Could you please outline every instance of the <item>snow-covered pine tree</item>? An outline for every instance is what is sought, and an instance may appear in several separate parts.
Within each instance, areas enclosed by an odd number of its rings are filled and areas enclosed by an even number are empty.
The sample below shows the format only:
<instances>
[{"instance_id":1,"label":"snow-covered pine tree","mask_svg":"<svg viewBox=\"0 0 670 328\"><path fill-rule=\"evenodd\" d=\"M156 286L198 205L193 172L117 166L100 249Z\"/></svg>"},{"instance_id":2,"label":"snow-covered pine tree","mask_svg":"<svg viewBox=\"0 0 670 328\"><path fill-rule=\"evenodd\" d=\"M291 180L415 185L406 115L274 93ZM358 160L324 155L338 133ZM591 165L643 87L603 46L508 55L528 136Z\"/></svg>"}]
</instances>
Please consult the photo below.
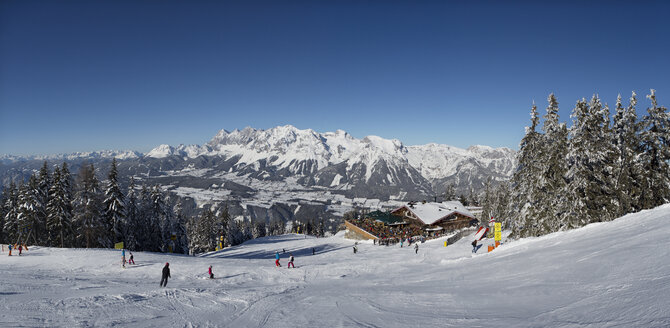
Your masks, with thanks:
<instances>
[{"instance_id":1,"label":"snow-covered pine tree","mask_svg":"<svg viewBox=\"0 0 670 328\"><path fill-rule=\"evenodd\" d=\"M595 94L588 105L584 99L578 102L572 114L573 122L570 132L569 150L568 155L569 169L567 173L568 184L565 193L569 210L562 218L562 228L572 229L594 222L607 221L612 219L616 210L616 202L612 174L614 162L614 148L611 142L613 137L609 128L609 110L607 106L603 106L599 98Z\"/></svg>"},{"instance_id":2,"label":"snow-covered pine tree","mask_svg":"<svg viewBox=\"0 0 670 328\"><path fill-rule=\"evenodd\" d=\"M175 236L175 240L171 240L176 231L174 224L175 216L173 210L173 201L168 194L162 193L164 202L164 215L159 222L161 231L161 245L163 252L170 252L174 253L175 249L176 235Z\"/></svg>"},{"instance_id":3,"label":"snow-covered pine tree","mask_svg":"<svg viewBox=\"0 0 670 328\"><path fill-rule=\"evenodd\" d=\"M502 223L503 229L509 229L513 222L510 204L511 202L511 196L510 185L509 181L503 181L499 182L495 189L494 194L493 201L492 214L497 220L497 221Z\"/></svg>"},{"instance_id":4,"label":"snow-covered pine tree","mask_svg":"<svg viewBox=\"0 0 670 328\"><path fill-rule=\"evenodd\" d=\"M173 208L174 216L173 231L176 235L176 239L174 242L174 246L173 253L189 254L189 243L187 229L187 221L183 209L183 204L179 200Z\"/></svg>"},{"instance_id":5,"label":"snow-covered pine tree","mask_svg":"<svg viewBox=\"0 0 670 328\"><path fill-rule=\"evenodd\" d=\"M193 243L191 247L195 253L209 252L215 250L216 245L213 230L214 232L215 215L210 207L205 207L201 213L195 224L195 234L191 238L194 243Z\"/></svg>"},{"instance_id":6,"label":"snow-covered pine tree","mask_svg":"<svg viewBox=\"0 0 670 328\"><path fill-rule=\"evenodd\" d=\"M669 172L670 150L670 117L667 108L658 105L654 89L653 88L647 97L651 102L651 107L647 108L647 113L642 120L643 128L641 134L641 153L638 157L643 171L642 174L640 202L639 206L644 209L652 208L670 201L670 176Z\"/></svg>"},{"instance_id":7,"label":"snow-covered pine tree","mask_svg":"<svg viewBox=\"0 0 670 328\"><path fill-rule=\"evenodd\" d=\"M253 239L263 237L267 236L266 235L266 226L265 221L261 220L259 220L254 224L253 229Z\"/></svg>"},{"instance_id":8,"label":"snow-covered pine tree","mask_svg":"<svg viewBox=\"0 0 670 328\"><path fill-rule=\"evenodd\" d=\"M228 227L227 234L227 241L230 246L238 245L244 241L243 231L242 231L239 223L231 216L229 216L227 227Z\"/></svg>"},{"instance_id":9,"label":"snow-covered pine tree","mask_svg":"<svg viewBox=\"0 0 670 328\"><path fill-rule=\"evenodd\" d=\"M17 220L19 231L19 236L16 242L19 243L25 243L33 245L41 245L44 244L38 241L37 236L43 234L42 228L46 226L43 219L37 209L41 208L41 204L39 204L39 189L37 179L35 175L31 175L28 182L23 184L20 189L18 201L19 211Z\"/></svg>"},{"instance_id":10,"label":"snow-covered pine tree","mask_svg":"<svg viewBox=\"0 0 670 328\"><path fill-rule=\"evenodd\" d=\"M4 225L5 217L6 213L5 202L9 195L7 190L9 189L5 188L2 190L2 194L0 194L0 244L5 243L4 230Z\"/></svg>"},{"instance_id":11,"label":"snow-covered pine tree","mask_svg":"<svg viewBox=\"0 0 670 328\"><path fill-rule=\"evenodd\" d=\"M144 184L139 192L138 203L138 211L136 223L137 228L135 234L137 237L138 250L151 250L150 234L152 222L151 218L153 205L150 191Z\"/></svg>"},{"instance_id":12,"label":"snow-covered pine tree","mask_svg":"<svg viewBox=\"0 0 670 328\"><path fill-rule=\"evenodd\" d=\"M615 161L613 170L614 180L614 187L619 210L615 213L616 217L635 211L640 210L634 200L638 199L640 194L639 184L637 176L639 175L635 160L640 145L639 134L640 125L637 118L636 109L635 109L637 101L635 92L632 93L628 107L623 107L621 100L621 95L618 96L616 106L616 112L613 118L613 142L615 149Z\"/></svg>"},{"instance_id":13,"label":"snow-covered pine tree","mask_svg":"<svg viewBox=\"0 0 670 328\"><path fill-rule=\"evenodd\" d=\"M148 247L145 247L145 250L157 252L162 252L164 244L162 236L161 223L164 222L166 215L166 209L164 201L163 194L158 185L155 185L150 194L151 200L151 205L148 218Z\"/></svg>"},{"instance_id":14,"label":"snow-covered pine tree","mask_svg":"<svg viewBox=\"0 0 670 328\"><path fill-rule=\"evenodd\" d=\"M62 248L72 246L73 231L72 226L72 218L73 220L71 193L67 189L70 185L69 181L70 177L66 177L58 167L56 167L53 174L53 182L49 191L49 201L47 205L47 229L49 233L49 245Z\"/></svg>"},{"instance_id":15,"label":"snow-covered pine tree","mask_svg":"<svg viewBox=\"0 0 670 328\"><path fill-rule=\"evenodd\" d=\"M217 219L217 236L219 239L223 236L223 248L228 244L227 236L228 238L228 227L230 223L230 214L228 204L224 204L220 208L218 212Z\"/></svg>"},{"instance_id":16,"label":"snow-covered pine tree","mask_svg":"<svg viewBox=\"0 0 670 328\"><path fill-rule=\"evenodd\" d=\"M47 162L44 161L37 178L37 188L36 192L37 202L35 210L39 221L35 227L33 233L35 234L35 238L40 245L47 245L48 243L47 216L47 208L49 200L49 190L52 183L52 179L50 175Z\"/></svg>"},{"instance_id":17,"label":"snow-covered pine tree","mask_svg":"<svg viewBox=\"0 0 670 328\"><path fill-rule=\"evenodd\" d=\"M539 119L537 111L537 106L533 103L530 114L531 116L531 126L526 127L525 134L520 143L519 150L517 154L517 168L511 180L512 188L512 192L511 201L514 214L506 224L512 231L512 237L528 236L527 231L522 231L526 227L530 227L535 223L533 218L530 213L540 195L538 180L541 170L541 164L537 158L540 151L542 136L537 130Z\"/></svg>"},{"instance_id":18,"label":"snow-covered pine tree","mask_svg":"<svg viewBox=\"0 0 670 328\"><path fill-rule=\"evenodd\" d=\"M557 99L552 92L548 98L548 105L542 129L544 133L541 139L537 160L540 164L540 171L537 177L539 185L539 192L535 207L530 209L529 217L532 221L529 226L524 226L525 236L537 236L560 230L560 219L566 211L567 203L562 195L565 188L565 175L567 168L565 159L567 154L568 134L566 124L559 122L559 111Z\"/></svg>"},{"instance_id":19,"label":"snow-covered pine tree","mask_svg":"<svg viewBox=\"0 0 670 328\"><path fill-rule=\"evenodd\" d=\"M457 199L457 195L455 187L456 186L452 183L450 183L446 185L446 189L444 195L445 202L446 201L450 201L455 200Z\"/></svg>"},{"instance_id":20,"label":"snow-covered pine tree","mask_svg":"<svg viewBox=\"0 0 670 328\"><path fill-rule=\"evenodd\" d=\"M478 203L475 196L474 191L474 189L471 185L469 188L469 192L467 198L467 199L469 206L478 206Z\"/></svg>"},{"instance_id":21,"label":"snow-covered pine tree","mask_svg":"<svg viewBox=\"0 0 670 328\"><path fill-rule=\"evenodd\" d=\"M118 184L118 175L116 159L113 157L105 191L105 198L103 203L104 207L104 213L105 223L111 234L111 244L104 246L111 247L113 243L121 242L127 243L125 234L127 227L125 209L125 198Z\"/></svg>"},{"instance_id":22,"label":"snow-covered pine tree","mask_svg":"<svg viewBox=\"0 0 670 328\"><path fill-rule=\"evenodd\" d=\"M92 163L89 165L83 164L80 169L77 178L77 191L74 200L74 206L75 210L73 224L76 231L79 246L83 246L87 248L96 247L102 247L104 242L109 238L106 234L102 213L103 206L102 201L102 193L99 186L99 182L95 174L95 169Z\"/></svg>"},{"instance_id":23,"label":"snow-covered pine tree","mask_svg":"<svg viewBox=\"0 0 670 328\"><path fill-rule=\"evenodd\" d=\"M126 225L124 233L125 237L125 248L132 250L139 250L140 246L138 242L139 237L138 232L140 231L139 222L140 211L138 205L137 191L135 189L135 184L134 179L131 175L128 188L125 207L126 211Z\"/></svg>"},{"instance_id":24,"label":"snow-covered pine tree","mask_svg":"<svg viewBox=\"0 0 670 328\"><path fill-rule=\"evenodd\" d=\"M488 225L489 218L493 216L494 198L494 188L492 185L492 178L488 177L486 181L484 186L484 190L481 195L480 200L481 205L482 203L482 224Z\"/></svg>"},{"instance_id":25,"label":"snow-covered pine tree","mask_svg":"<svg viewBox=\"0 0 670 328\"><path fill-rule=\"evenodd\" d=\"M320 221L317 230L317 237L324 237L325 235L325 231L323 219L321 220Z\"/></svg>"},{"instance_id":26,"label":"snow-covered pine tree","mask_svg":"<svg viewBox=\"0 0 670 328\"><path fill-rule=\"evenodd\" d=\"M3 190L3 194L6 190L6 196L2 198L4 199L3 205L5 209L4 212L4 219L3 228L4 238L4 242L9 243L14 243L18 237L18 222L17 218L19 213L18 200L18 189L15 183L12 181L9 186L9 187Z\"/></svg>"}]
</instances>

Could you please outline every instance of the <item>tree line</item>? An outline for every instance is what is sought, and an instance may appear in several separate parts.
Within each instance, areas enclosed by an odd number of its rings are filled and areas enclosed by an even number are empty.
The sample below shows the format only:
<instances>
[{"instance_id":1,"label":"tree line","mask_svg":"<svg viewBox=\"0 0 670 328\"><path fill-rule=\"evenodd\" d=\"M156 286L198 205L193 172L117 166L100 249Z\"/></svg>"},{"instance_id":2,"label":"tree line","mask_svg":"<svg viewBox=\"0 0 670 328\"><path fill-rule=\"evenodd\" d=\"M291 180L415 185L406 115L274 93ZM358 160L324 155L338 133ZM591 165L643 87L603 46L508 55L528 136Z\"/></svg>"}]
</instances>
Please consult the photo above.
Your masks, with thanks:
<instances>
[{"instance_id":1,"label":"tree line","mask_svg":"<svg viewBox=\"0 0 670 328\"><path fill-rule=\"evenodd\" d=\"M324 236L323 224L312 221L302 223L293 222L289 225L278 219L269 224L236 219L230 215L226 205L207 206L195 215L186 215L180 197L164 192L158 185L151 187L136 185L134 177L130 177L127 189L120 186L116 160L113 159L106 181L99 181L94 164L83 164L74 177L70 172L66 162L50 171L46 160L40 170L18 185L12 181L3 191L0 197L0 243L37 245L55 247L110 248L122 241L126 249L141 251L188 253L212 251L221 246L237 245L249 239L298 231L319 236Z\"/></svg>"},{"instance_id":2,"label":"tree line","mask_svg":"<svg viewBox=\"0 0 670 328\"><path fill-rule=\"evenodd\" d=\"M557 231L572 229L594 222L610 221L625 214L655 207L670 201L670 115L666 108L658 105L654 89L647 97L651 104L640 119L636 113L637 95L633 92L627 104L623 104L621 95L617 99L613 115L607 105L595 94L590 100L582 99L577 101L570 116L572 120L570 127L564 122L560 122L558 102L554 94L549 95L542 129L538 131L540 120L535 103L531 109L531 123L521 141L517 156L518 166L511 180L493 186L491 180L487 184L483 196L483 213L485 218L492 216L503 222L503 226L512 231L512 237L538 236Z\"/></svg>"}]
</instances>

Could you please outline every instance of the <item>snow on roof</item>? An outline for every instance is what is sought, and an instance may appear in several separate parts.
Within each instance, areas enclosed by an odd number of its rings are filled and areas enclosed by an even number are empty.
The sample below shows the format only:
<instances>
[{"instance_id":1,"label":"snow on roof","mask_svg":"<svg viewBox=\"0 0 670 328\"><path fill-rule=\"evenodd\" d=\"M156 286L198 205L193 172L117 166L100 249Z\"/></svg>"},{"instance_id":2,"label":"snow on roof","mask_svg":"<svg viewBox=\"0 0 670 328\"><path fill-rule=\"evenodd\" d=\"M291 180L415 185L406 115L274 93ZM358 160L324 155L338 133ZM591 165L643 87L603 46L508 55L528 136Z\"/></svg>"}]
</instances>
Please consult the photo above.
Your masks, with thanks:
<instances>
[{"instance_id":1,"label":"snow on roof","mask_svg":"<svg viewBox=\"0 0 670 328\"><path fill-rule=\"evenodd\" d=\"M474 215L469 211L458 201L445 201L447 202L435 203L417 203L404 205L402 208L406 208L425 224L433 224L438 221L455 213L474 218ZM394 212L400 209L400 208L393 211Z\"/></svg>"}]
</instances>

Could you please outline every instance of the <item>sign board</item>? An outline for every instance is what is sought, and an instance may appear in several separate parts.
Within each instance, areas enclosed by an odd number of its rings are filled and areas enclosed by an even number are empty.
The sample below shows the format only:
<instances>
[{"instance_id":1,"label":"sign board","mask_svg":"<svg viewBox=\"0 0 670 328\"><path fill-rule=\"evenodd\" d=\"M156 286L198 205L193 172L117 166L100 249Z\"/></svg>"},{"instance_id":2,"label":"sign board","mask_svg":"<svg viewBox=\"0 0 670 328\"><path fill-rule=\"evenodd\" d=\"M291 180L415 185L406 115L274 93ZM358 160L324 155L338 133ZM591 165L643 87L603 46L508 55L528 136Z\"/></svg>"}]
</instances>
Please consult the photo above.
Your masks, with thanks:
<instances>
[{"instance_id":1,"label":"sign board","mask_svg":"<svg viewBox=\"0 0 670 328\"><path fill-rule=\"evenodd\" d=\"M493 225L495 226L494 237L495 241L500 241L501 239L501 223L499 222L497 222Z\"/></svg>"},{"instance_id":2,"label":"sign board","mask_svg":"<svg viewBox=\"0 0 670 328\"><path fill-rule=\"evenodd\" d=\"M117 249L123 249L124 247L124 243L122 242L118 242L120 243L115 243L114 248Z\"/></svg>"}]
</instances>

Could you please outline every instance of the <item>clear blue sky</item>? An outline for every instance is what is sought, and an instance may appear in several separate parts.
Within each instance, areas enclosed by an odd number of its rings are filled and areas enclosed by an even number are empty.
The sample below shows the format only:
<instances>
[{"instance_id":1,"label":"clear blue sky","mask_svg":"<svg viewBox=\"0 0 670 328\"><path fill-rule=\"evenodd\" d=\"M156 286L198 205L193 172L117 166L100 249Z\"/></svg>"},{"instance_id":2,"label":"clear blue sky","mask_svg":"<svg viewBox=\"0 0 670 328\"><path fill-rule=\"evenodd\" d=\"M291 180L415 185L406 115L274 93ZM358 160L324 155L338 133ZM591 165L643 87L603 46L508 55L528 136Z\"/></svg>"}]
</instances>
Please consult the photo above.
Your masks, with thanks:
<instances>
[{"instance_id":1,"label":"clear blue sky","mask_svg":"<svg viewBox=\"0 0 670 328\"><path fill-rule=\"evenodd\" d=\"M656 88L661 105L670 105L670 6L667 1L558 1L552 5L539 1L330 1L7 1L0 1L0 154L43 154L110 149L149 150L159 144L204 144L219 130L251 127L265 129L288 124L321 132L343 129L358 138L370 135L399 139L408 146L433 142L463 147L475 144L516 148L529 119L530 104L536 100L543 114L548 93L556 92L563 120L567 120L576 100L597 93L612 106L619 92L627 99L633 89L641 96L638 112L643 114L648 103L644 97L650 88Z\"/></svg>"}]
</instances>

